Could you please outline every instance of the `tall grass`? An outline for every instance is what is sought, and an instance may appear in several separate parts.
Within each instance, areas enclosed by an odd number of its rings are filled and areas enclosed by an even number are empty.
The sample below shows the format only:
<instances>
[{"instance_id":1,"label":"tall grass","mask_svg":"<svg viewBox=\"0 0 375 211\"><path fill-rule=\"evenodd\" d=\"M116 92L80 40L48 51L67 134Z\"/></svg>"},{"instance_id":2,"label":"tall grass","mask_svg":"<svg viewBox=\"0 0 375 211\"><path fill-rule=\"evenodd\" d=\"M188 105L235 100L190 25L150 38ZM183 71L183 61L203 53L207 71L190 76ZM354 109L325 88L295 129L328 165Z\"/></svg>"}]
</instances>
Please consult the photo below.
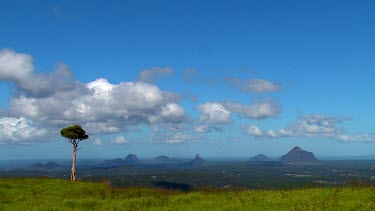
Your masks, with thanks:
<instances>
[{"instance_id":1,"label":"tall grass","mask_svg":"<svg viewBox=\"0 0 375 211\"><path fill-rule=\"evenodd\" d=\"M290 190L244 190L240 191L216 190L200 190L189 192L183 192L163 190L139 188L112 188L108 183L95 183L78 181L74 182L65 180L41 178L36 179L26 178L12 178L8 179L0 179L0 210L156 210L260 210L375 210L375 188L371 187L320 188L310 188Z\"/></svg>"}]
</instances>

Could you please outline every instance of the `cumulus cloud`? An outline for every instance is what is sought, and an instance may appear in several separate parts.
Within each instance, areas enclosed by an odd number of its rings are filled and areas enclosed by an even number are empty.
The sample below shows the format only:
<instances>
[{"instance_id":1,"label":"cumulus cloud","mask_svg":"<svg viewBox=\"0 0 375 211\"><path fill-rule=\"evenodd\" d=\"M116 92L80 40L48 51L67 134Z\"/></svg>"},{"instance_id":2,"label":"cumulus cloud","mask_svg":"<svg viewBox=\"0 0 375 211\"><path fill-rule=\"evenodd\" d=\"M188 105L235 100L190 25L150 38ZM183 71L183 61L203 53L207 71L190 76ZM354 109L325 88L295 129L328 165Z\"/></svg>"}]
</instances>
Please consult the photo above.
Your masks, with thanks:
<instances>
[{"instance_id":1,"label":"cumulus cloud","mask_svg":"<svg viewBox=\"0 0 375 211\"><path fill-rule=\"evenodd\" d=\"M245 80L238 78L230 77L224 78L224 82L230 85L240 89L241 91L255 93L259 94L272 92L276 92L281 90L281 86L278 84L274 82L269 81L260 79L251 79Z\"/></svg>"},{"instance_id":2,"label":"cumulus cloud","mask_svg":"<svg viewBox=\"0 0 375 211\"><path fill-rule=\"evenodd\" d=\"M154 82L156 77L164 75L171 75L175 72L169 67L155 67L153 68L144 70L141 72L140 73L137 80L149 83L153 83Z\"/></svg>"},{"instance_id":3,"label":"cumulus cloud","mask_svg":"<svg viewBox=\"0 0 375 211\"><path fill-rule=\"evenodd\" d=\"M69 125L80 124L91 134L100 134L126 132L130 128L143 124L170 124L177 125L185 121L185 111L179 104L180 98L178 94L162 90L156 85L150 83L156 76L174 73L170 67L162 68L154 68L142 71L139 77L142 81L132 82L121 82L117 84L112 84L108 80L101 78L88 83L82 83L77 81L68 67L60 63L51 74L43 74L34 72L33 59L30 55L15 52L11 50L1 50L0 55L0 81L7 81L15 84L19 91L9 102L9 108L6 112L0 108L1 116L27 119L47 128L60 128ZM41 131L36 129L24 131L24 134L33 134L37 136ZM10 140L17 139L3 133L2 139L6 138Z\"/></svg>"},{"instance_id":4,"label":"cumulus cloud","mask_svg":"<svg viewBox=\"0 0 375 211\"><path fill-rule=\"evenodd\" d=\"M254 125L247 125L243 127L243 130L249 135L256 137L278 138L283 137L322 137L329 138L344 142L371 142L375 141L375 135L365 134L356 134L352 135L348 134L337 125L348 119L344 118L334 117L323 115L304 115L303 117L294 122L291 126L277 130L273 130L263 131L258 127Z\"/></svg>"},{"instance_id":5,"label":"cumulus cloud","mask_svg":"<svg viewBox=\"0 0 375 211\"><path fill-rule=\"evenodd\" d=\"M185 115L184 109L176 103L179 99L179 96L173 93L160 90L156 85L140 82L122 82L119 84L111 84L105 79L98 79L85 85L85 90L81 91L71 90L67 90L64 92L58 92L49 97L39 98L27 96L14 97L10 102L10 112L13 114L23 116L47 125L61 126L75 124L82 124L89 129L90 133L109 133L118 132L124 129L127 125L131 125L157 123L179 123L184 121Z\"/></svg>"},{"instance_id":6,"label":"cumulus cloud","mask_svg":"<svg viewBox=\"0 0 375 211\"><path fill-rule=\"evenodd\" d=\"M244 131L245 130L247 134L258 137L263 136L263 132L260 129L260 128L254 125L248 125L244 127Z\"/></svg>"},{"instance_id":7,"label":"cumulus cloud","mask_svg":"<svg viewBox=\"0 0 375 211\"><path fill-rule=\"evenodd\" d=\"M222 104L215 102L208 102L198 106L198 110L200 111L202 115L201 115L200 119L202 122L206 122L212 124L226 124L230 122L230 120L231 112L225 108Z\"/></svg>"},{"instance_id":8,"label":"cumulus cloud","mask_svg":"<svg viewBox=\"0 0 375 211\"><path fill-rule=\"evenodd\" d=\"M120 136L117 137L113 140L109 141L113 144L124 145L124 144L128 144L132 143L124 138L126 137Z\"/></svg>"},{"instance_id":9,"label":"cumulus cloud","mask_svg":"<svg viewBox=\"0 0 375 211\"><path fill-rule=\"evenodd\" d=\"M0 80L13 82L17 87L28 95L35 97L44 97L49 96L57 92L64 92L67 90L74 90L82 88L83 85L75 80L71 71L67 66L63 64L59 64L56 68L52 73L48 75L42 74L38 74L34 72L33 60L31 56L27 54L18 53L8 49L0 51Z\"/></svg>"},{"instance_id":10,"label":"cumulus cloud","mask_svg":"<svg viewBox=\"0 0 375 211\"><path fill-rule=\"evenodd\" d=\"M0 119L0 144L3 143L11 143L20 144L30 142L34 142L39 141L38 139L46 135L47 131L45 129L39 128L32 123L33 122L23 117L19 118L6 117L4 117Z\"/></svg>"},{"instance_id":11,"label":"cumulus cloud","mask_svg":"<svg viewBox=\"0 0 375 211\"><path fill-rule=\"evenodd\" d=\"M33 59L31 55L25 54L17 53L12 50L8 49L5 49L0 51L0 80L7 80L16 81L21 80L30 74L34 71L33 63Z\"/></svg>"},{"instance_id":12,"label":"cumulus cloud","mask_svg":"<svg viewBox=\"0 0 375 211\"><path fill-rule=\"evenodd\" d=\"M152 123L156 122L171 123L180 123L184 121L185 117L185 112L183 108L179 105L175 103L168 103L167 105L163 106L157 116L149 116L151 124Z\"/></svg>"}]
</instances>

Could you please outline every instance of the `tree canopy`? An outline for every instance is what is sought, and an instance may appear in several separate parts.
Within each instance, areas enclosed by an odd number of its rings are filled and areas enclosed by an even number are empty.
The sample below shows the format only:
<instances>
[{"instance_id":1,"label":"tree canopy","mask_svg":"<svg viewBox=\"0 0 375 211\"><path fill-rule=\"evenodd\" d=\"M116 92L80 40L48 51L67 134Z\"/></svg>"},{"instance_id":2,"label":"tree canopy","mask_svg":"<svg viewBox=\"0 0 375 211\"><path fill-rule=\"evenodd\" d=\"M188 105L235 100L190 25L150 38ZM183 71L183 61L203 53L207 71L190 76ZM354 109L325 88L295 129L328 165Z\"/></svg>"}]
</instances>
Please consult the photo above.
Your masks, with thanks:
<instances>
[{"instance_id":1,"label":"tree canopy","mask_svg":"<svg viewBox=\"0 0 375 211\"><path fill-rule=\"evenodd\" d=\"M72 126L71 126L64 128L60 131L61 135L62 136L70 140L70 141L75 140L80 140L78 141L84 140L89 138L88 134L87 136L85 129L84 131L80 125L74 125Z\"/></svg>"}]
</instances>

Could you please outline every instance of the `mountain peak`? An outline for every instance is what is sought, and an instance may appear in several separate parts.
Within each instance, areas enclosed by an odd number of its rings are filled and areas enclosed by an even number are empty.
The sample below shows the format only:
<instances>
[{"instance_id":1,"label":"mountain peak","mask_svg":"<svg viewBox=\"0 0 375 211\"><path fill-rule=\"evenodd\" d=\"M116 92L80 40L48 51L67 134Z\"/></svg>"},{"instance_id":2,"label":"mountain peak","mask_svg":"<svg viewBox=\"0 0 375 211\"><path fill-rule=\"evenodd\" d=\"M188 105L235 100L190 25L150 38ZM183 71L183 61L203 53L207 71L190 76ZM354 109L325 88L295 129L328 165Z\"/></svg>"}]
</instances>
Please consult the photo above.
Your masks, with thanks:
<instances>
[{"instance_id":1,"label":"mountain peak","mask_svg":"<svg viewBox=\"0 0 375 211\"><path fill-rule=\"evenodd\" d=\"M313 153L311 152L306 151L297 146L281 157L280 161L283 162L312 162L317 161L317 160Z\"/></svg>"},{"instance_id":2,"label":"mountain peak","mask_svg":"<svg viewBox=\"0 0 375 211\"><path fill-rule=\"evenodd\" d=\"M129 154L125 157L124 162L127 163L135 163L139 162L139 161L138 157L134 154Z\"/></svg>"},{"instance_id":3,"label":"mountain peak","mask_svg":"<svg viewBox=\"0 0 375 211\"><path fill-rule=\"evenodd\" d=\"M298 146L295 146L291 151L305 151L303 150Z\"/></svg>"},{"instance_id":4,"label":"mountain peak","mask_svg":"<svg viewBox=\"0 0 375 211\"><path fill-rule=\"evenodd\" d=\"M250 161L257 162L265 162L272 161L272 159L267 156L263 154L259 154L255 156L251 158L250 157Z\"/></svg>"},{"instance_id":5,"label":"mountain peak","mask_svg":"<svg viewBox=\"0 0 375 211\"><path fill-rule=\"evenodd\" d=\"M162 155L160 156L156 157L152 160L169 160L170 158L164 155Z\"/></svg>"},{"instance_id":6,"label":"mountain peak","mask_svg":"<svg viewBox=\"0 0 375 211\"><path fill-rule=\"evenodd\" d=\"M187 163L190 165L194 166L198 166L204 163L205 161L205 160L201 158L199 154L196 154L195 158L189 162Z\"/></svg>"}]
</instances>

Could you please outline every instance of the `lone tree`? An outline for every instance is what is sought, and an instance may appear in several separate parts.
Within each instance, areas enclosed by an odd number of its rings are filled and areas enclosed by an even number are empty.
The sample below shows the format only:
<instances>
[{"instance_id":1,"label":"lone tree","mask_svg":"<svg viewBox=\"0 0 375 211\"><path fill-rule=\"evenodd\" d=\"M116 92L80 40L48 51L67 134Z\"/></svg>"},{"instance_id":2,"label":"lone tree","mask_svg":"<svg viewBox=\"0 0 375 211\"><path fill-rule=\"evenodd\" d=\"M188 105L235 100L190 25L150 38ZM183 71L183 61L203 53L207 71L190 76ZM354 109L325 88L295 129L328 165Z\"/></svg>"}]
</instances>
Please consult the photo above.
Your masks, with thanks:
<instances>
[{"instance_id":1,"label":"lone tree","mask_svg":"<svg viewBox=\"0 0 375 211\"><path fill-rule=\"evenodd\" d=\"M76 179L76 154L78 149L78 145L81 141L89 138L88 134L87 136L85 129L84 131L80 125L74 125L62 129L60 132L61 136L63 136L67 141L73 145L73 155L72 162L71 177L71 181L75 181Z\"/></svg>"}]
</instances>

